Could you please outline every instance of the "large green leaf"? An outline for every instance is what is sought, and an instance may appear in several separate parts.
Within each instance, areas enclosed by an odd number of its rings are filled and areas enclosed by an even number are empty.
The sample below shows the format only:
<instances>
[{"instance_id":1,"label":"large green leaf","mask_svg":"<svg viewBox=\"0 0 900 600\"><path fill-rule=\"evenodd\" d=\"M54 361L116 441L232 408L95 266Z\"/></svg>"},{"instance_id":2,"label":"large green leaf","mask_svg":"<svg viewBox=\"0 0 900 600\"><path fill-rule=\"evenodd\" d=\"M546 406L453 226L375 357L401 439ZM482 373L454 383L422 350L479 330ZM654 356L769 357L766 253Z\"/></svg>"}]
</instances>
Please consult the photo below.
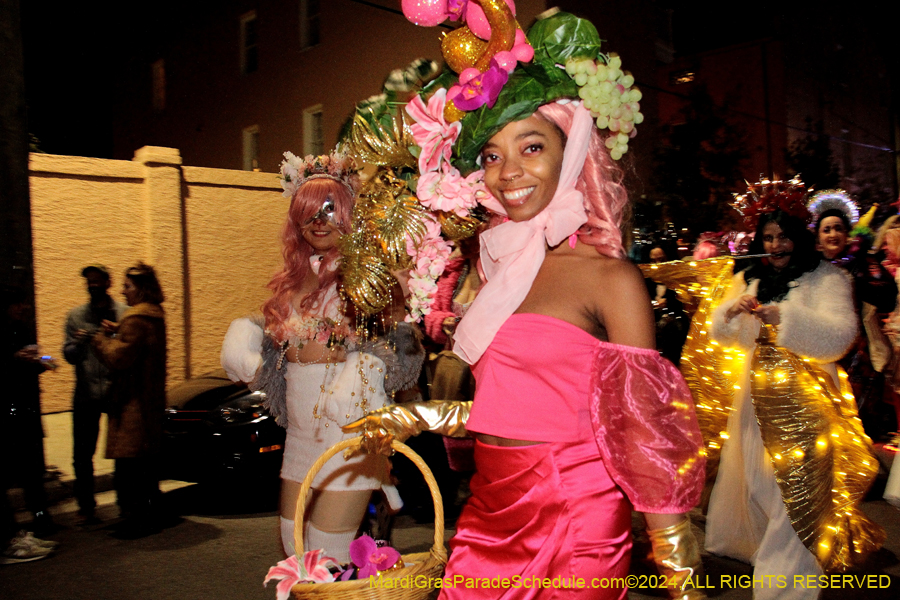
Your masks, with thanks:
<instances>
[{"instance_id":1,"label":"large green leaf","mask_svg":"<svg viewBox=\"0 0 900 600\"><path fill-rule=\"evenodd\" d=\"M563 97L576 97L578 92L577 84L562 70L554 66L548 68L542 65L520 64L511 75L509 80L500 93L493 109L484 106L467 114L463 121L463 127L455 148L457 157L453 164L464 174L477 170L476 160L481 149L488 140L510 122L527 118L535 112L541 105Z\"/></svg>"},{"instance_id":2,"label":"large green leaf","mask_svg":"<svg viewBox=\"0 0 900 600\"><path fill-rule=\"evenodd\" d=\"M569 13L560 12L548 18L537 21L531 28L527 35L529 41L535 50L535 63L564 64L569 57L589 58L596 58L600 50L601 40L594 25L585 19L581 19Z\"/></svg>"}]
</instances>

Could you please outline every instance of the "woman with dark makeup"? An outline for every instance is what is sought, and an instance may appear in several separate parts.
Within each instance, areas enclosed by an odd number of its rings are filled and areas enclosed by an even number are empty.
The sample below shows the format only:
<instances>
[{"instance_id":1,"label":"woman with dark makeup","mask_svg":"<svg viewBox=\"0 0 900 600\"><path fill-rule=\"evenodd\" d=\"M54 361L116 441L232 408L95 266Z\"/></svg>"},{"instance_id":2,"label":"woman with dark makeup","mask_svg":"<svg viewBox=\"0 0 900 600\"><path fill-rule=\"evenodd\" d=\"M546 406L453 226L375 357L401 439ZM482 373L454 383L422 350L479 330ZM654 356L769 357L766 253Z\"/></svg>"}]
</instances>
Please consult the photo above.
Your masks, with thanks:
<instances>
[{"instance_id":1,"label":"woman with dark makeup","mask_svg":"<svg viewBox=\"0 0 900 600\"><path fill-rule=\"evenodd\" d=\"M727 427L716 483L711 496L707 519L706 548L711 552L754 564L754 577L770 582L754 589L754 598L817 598L819 591L792 585L795 576L815 576L834 569L844 569L880 544L880 530L857 509L866 486L845 473L861 469L860 480L873 477L875 461L865 444L852 442L863 436L846 386L842 386L834 362L846 352L858 334L850 282L842 270L820 259L801 215L804 205L790 206L789 199L799 192L782 182L767 183L759 193L758 223L749 254L768 256L737 261L731 288L713 314L710 336L716 343L742 351L741 373ZM835 503L846 508L847 518L834 517ZM857 535L848 543L850 521Z\"/></svg>"}]
</instances>

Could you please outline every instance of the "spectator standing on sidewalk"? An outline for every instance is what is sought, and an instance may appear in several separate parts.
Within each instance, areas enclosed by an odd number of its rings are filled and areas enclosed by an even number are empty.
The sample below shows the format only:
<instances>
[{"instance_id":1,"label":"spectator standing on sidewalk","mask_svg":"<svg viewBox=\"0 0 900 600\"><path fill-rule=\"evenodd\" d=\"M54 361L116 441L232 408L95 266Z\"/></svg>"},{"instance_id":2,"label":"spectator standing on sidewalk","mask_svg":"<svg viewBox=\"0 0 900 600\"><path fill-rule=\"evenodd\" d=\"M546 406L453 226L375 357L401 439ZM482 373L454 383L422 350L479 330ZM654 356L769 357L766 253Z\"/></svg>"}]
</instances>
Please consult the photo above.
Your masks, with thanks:
<instances>
[{"instance_id":1,"label":"spectator standing on sidewalk","mask_svg":"<svg viewBox=\"0 0 900 600\"><path fill-rule=\"evenodd\" d=\"M106 456L115 460L114 482L119 506L124 520L117 529L116 536L123 538L138 538L158 532L160 528L159 460L166 403L166 326L162 304L164 296L153 268L141 262L126 271L123 286L123 294L129 307L118 323L103 321L103 329L93 337L93 344L103 362L109 367L112 379L109 405Z\"/></svg>"},{"instance_id":2,"label":"spectator standing on sidewalk","mask_svg":"<svg viewBox=\"0 0 900 600\"><path fill-rule=\"evenodd\" d=\"M38 376L46 370L56 368L52 359L43 359L35 340L34 309L28 294L22 288L3 288L0 301L0 380L5 385L4 393L0 395L0 482L2 488L0 495L0 565L35 560L47 555L56 543L36 540L29 532L19 530L6 490L17 485L23 488L26 506L33 515L32 529L45 533L51 532L55 527L49 515L43 479L45 470Z\"/></svg>"},{"instance_id":3,"label":"spectator standing on sidewalk","mask_svg":"<svg viewBox=\"0 0 900 600\"><path fill-rule=\"evenodd\" d=\"M94 474L93 459L99 434L101 414L106 411L110 388L110 373L91 344L91 338L102 329L103 320L118 322L128 307L109 296L111 281L108 269L99 263L84 267L81 273L85 279L90 300L85 304L72 309L68 314L65 327L65 340L63 351L66 360L75 367L76 381L73 399L73 463L75 475L75 494L79 507L79 514L84 524L95 522Z\"/></svg>"}]
</instances>

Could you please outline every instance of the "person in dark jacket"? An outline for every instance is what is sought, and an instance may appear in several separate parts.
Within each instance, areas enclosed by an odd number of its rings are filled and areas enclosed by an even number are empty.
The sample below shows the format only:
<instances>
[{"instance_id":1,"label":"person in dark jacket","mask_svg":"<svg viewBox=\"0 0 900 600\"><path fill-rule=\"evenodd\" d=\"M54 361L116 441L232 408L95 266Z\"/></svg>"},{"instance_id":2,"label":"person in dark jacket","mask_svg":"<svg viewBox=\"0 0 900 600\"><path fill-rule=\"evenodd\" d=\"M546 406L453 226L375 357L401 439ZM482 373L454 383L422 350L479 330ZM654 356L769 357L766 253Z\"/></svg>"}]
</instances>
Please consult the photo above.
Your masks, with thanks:
<instances>
[{"instance_id":1,"label":"person in dark jacket","mask_svg":"<svg viewBox=\"0 0 900 600\"><path fill-rule=\"evenodd\" d=\"M94 336L93 345L101 359L111 371L111 380L106 457L116 461L114 480L118 503L124 519L118 530L120 537L141 537L159 531L159 461L166 403L166 326L162 304L164 297L153 267L140 263L126 271L123 292L129 308L118 323L103 321L103 330Z\"/></svg>"},{"instance_id":2,"label":"person in dark jacket","mask_svg":"<svg viewBox=\"0 0 900 600\"><path fill-rule=\"evenodd\" d=\"M10 287L0 290L0 376L5 386L4 393L0 394L0 452L3 458L0 462L0 520L0 546L3 564L39 559L49 553L26 532L20 532L7 496L7 489L18 486L23 489L26 507L33 514L33 521L29 528L43 535L54 532L56 528L48 511L48 502L43 482L45 470L40 399L39 375L56 366L52 359L43 358L35 338L34 307L28 294L22 288Z\"/></svg>"},{"instance_id":3,"label":"person in dark jacket","mask_svg":"<svg viewBox=\"0 0 900 600\"><path fill-rule=\"evenodd\" d=\"M95 521L94 475L93 460L99 434L101 414L105 411L108 401L110 382L109 370L102 362L91 344L91 338L101 329L103 320L118 322L128 307L123 303L115 301L108 293L111 283L109 272L103 265L95 264L84 268L80 274L85 278L90 301L73 309L67 314L63 352L65 359L75 367L76 381L73 398L73 463L75 475L74 491L79 507L79 515L85 524Z\"/></svg>"},{"instance_id":4,"label":"person in dark jacket","mask_svg":"<svg viewBox=\"0 0 900 600\"><path fill-rule=\"evenodd\" d=\"M645 281L652 303L656 325L656 344L660 354L678 366L690 322L682 304L678 299L675 291L667 288L647 277ZM661 263L670 260L669 254L661 244L655 244L649 252L649 263Z\"/></svg>"}]
</instances>

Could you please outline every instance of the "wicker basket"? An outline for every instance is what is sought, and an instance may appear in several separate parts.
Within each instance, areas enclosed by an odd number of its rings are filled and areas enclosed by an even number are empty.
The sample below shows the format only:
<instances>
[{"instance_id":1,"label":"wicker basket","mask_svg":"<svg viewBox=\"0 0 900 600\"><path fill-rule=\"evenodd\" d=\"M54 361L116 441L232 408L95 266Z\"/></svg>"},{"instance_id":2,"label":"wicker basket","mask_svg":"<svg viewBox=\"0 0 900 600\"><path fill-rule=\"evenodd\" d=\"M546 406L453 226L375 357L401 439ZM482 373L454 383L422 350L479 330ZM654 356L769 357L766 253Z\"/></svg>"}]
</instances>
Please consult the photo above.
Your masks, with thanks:
<instances>
[{"instance_id":1,"label":"wicker basket","mask_svg":"<svg viewBox=\"0 0 900 600\"><path fill-rule=\"evenodd\" d=\"M328 583L304 583L293 586L292 593L296 599L351 600L419 600L429 598L434 588L430 585L416 586L416 582L430 582L442 576L447 557L444 541L444 518L442 500L437 484L431 471L421 457L405 444L393 441L392 448L408 457L421 471L432 495L435 511L435 524L434 543L429 552L402 555L403 562L411 566L383 573L383 580L394 579L406 579L406 587L371 587L369 580L356 580ZM311 467L302 484L297 504L294 535L297 556L303 556L303 520L306 502L314 478L327 461L339 452L360 447L362 438L358 437L339 442L324 453Z\"/></svg>"}]
</instances>

